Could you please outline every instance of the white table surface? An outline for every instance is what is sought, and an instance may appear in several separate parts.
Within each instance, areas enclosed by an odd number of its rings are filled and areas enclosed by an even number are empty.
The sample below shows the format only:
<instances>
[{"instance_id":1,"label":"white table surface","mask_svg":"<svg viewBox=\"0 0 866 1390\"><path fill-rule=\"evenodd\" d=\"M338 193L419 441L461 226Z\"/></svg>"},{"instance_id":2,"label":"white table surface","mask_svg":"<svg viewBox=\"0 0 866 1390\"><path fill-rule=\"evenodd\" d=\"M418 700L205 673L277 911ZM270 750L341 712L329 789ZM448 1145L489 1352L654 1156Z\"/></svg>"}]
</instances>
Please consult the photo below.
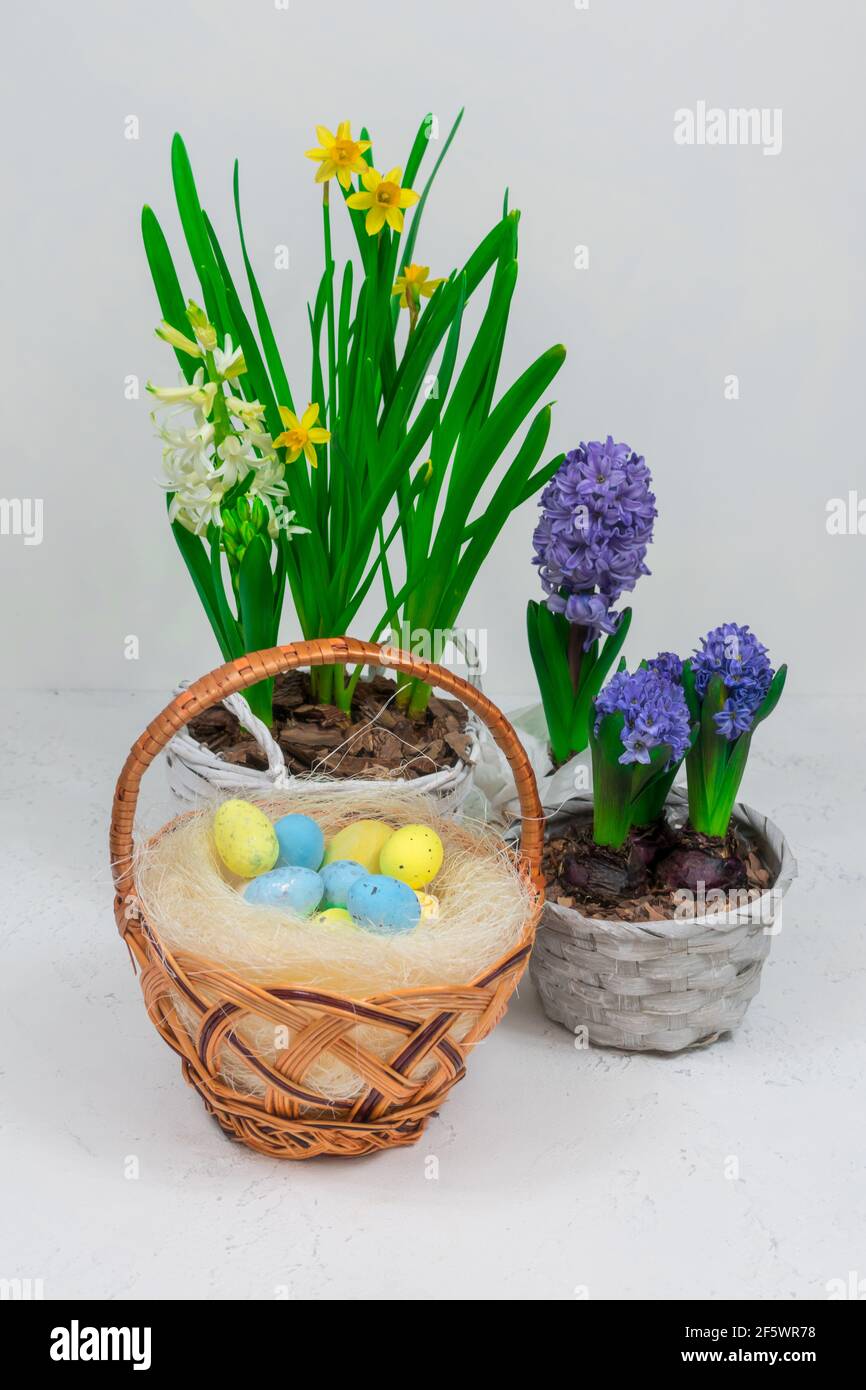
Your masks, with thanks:
<instances>
[{"instance_id":1,"label":"white table surface","mask_svg":"<svg viewBox=\"0 0 866 1390\"><path fill-rule=\"evenodd\" d=\"M221 1137L146 1017L137 982L114 926L106 839L111 791L128 746L163 702L155 693L2 696L3 774L0 819L2 910L2 1277L42 1279L45 1296L125 1299L421 1298L825 1298L829 1281L866 1278L866 1105L866 947L864 943L864 699L786 698L755 740L743 792L785 830L801 863L757 998L736 1038L674 1058L576 1050L568 1032L545 1019L528 976L502 1025L471 1057L467 1075L416 1146L367 1159L285 1163L255 1155ZM150 774L149 798L168 809L161 767Z\"/></svg>"}]
</instances>

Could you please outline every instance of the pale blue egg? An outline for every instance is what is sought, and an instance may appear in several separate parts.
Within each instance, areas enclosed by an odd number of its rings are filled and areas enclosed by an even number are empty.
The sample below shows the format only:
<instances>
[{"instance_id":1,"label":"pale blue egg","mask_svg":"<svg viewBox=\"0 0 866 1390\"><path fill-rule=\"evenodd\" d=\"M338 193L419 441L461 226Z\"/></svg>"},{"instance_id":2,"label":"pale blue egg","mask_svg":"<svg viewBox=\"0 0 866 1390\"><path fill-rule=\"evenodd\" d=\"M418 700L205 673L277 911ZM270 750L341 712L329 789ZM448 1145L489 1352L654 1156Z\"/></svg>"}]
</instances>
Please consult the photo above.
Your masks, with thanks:
<instances>
[{"instance_id":1,"label":"pale blue egg","mask_svg":"<svg viewBox=\"0 0 866 1390\"><path fill-rule=\"evenodd\" d=\"M324 886L321 875L306 866L281 866L261 875L247 884L243 894L247 902L255 905L281 908L302 917L310 916L319 906L324 892Z\"/></svg>"},{"instance_id":2,"label":"pale blue egg","mask_svg":"<svg viewBox=\"0 0 866 1390\"><path fill-rule=\"evenodd\" d=\"M352 917L359 925L372 932L383 935L397 934L411 930L419 921L421 909L417 894L407 884L385 875L368 875L354 881L348 890L347 907Z\"/></svg>"},{"instance_id":3,"label":"pale blue egg","mask_svg":"<svg viewBox=\"0 0 866 1390\"><path fill-rule=\"evenodd\" d=\"M284 816L275 822L274 827L279 845L279 858L278 862L280 866L300 866L317 870L324 859L325 847L324 835L320 827L311 817L296 812Z\"/></svg>"},{"instance_id":4,"label":"pale blue egg","mask_svg":"<svg viewBox=\"0 0 866 1390\"><path fill-rule=\"evenodd\" d=\"M321 874L324 884L324 900L328 906L346 908L349 888L359 878L369 876L369 870L355 860L338 860L322 867Z\"/></svg>"}]
</instances>

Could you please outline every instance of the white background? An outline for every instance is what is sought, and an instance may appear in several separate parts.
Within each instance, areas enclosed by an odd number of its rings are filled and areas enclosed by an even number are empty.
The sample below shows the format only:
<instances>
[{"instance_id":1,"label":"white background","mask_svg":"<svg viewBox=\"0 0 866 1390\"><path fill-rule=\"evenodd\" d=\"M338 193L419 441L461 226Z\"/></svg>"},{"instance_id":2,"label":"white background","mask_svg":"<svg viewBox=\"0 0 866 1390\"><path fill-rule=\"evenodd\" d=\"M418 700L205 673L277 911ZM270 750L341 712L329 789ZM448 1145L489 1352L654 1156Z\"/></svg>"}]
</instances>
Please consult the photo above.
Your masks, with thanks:
<instances>
[{"instance_id":1,"label":"white background","mask_svg":"<svg viewBox=\"0 0 866 1390\"><path fill-rule=\"evenodd\" d=\"M196 291L172 199L168 148L175 128L185 136L201 194L242 281L229 182L237 154L250 247L299 399L306 397L309 368L306 310L321 271L319 194L303 152L314 142L314 123L368 125L380 169L403 163L420 119L432 110L445 133L462 103L467 113L431 196L417 257L437 275L458 266L498 215L505 186L521 211L519 280L502 380L506 382L550 343L565 342L570 354L549 395L557 400L549 453L610 432L647 456L660 509L648 578L635 591L630 660L664 647L687 652L701 633L722 620L748 622L791 671L790 691L863 691L864 645L851 639L850 608L862 588L866 538L826 535L826 501L861 485L866 233L860 168L866 130L862 93L863 9L849 3L595 0L582 12L570 0L306 3L169 0L60 6L37 1L19 9L6 41L2 371L5 400L0 495L44 498L44 544L27 548L20 537L0 537L3 594L3 682L9 686L166 689L219 663L218 652L167 527L147 398L125 400L125 377L174 381L173 355L152 336L158 313L138 233L141 204L150 201L164 223L188 294ZM488 629L489 688L501 698L531 696L534 684L524 638L524 604L539 591L530 561L534 503L512 518L464 610L465 624ZM697 104L782 109L782 151L773 158L755 147L683 147L673 143L674 111ZM275 245L289 245L290 270L273 269ZM127 634L139 636L140 660L123 658ZM724 378L739 376L740 400L724 399ZM300 635L288 601L281 637ZM589 269L574 269L576 245L589 247ZM139 118L140 139L123 138L127 116ZM367 637L373 609L354 625Z\"/></svg>"}]
</instances>

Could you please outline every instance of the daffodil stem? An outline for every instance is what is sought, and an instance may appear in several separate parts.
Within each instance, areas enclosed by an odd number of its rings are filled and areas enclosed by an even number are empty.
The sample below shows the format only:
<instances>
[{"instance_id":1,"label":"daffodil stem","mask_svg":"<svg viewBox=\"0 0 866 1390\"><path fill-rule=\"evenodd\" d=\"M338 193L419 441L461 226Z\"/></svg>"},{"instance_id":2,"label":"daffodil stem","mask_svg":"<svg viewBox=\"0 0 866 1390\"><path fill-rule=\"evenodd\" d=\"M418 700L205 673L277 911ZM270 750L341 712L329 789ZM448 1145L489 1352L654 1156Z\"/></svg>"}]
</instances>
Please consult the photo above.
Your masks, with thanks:
<instances>
[{"instance_id":1,"label":"daffodil stem","mask_svg":"<svg viewBox=\"0 0 866 1390\"><path fill-rule=\"evenodd\" d=\"M339 665L334 668L334 702L339 709L348 714L351 712L351 702L354 691L354 686L351 681L346 681L346 665Z\"/></svg>"},{"instance_id":2,"label":"daffodil stem","mask_svg":"<svg viewBox=\"0 0 866 1390\"><path fill-rule=\"evenodd\" d=\"M411 687L411 694L408 706L408 713L410 718L420 719L425 715L432 692L430 687L419 680L413 679Z\"/></svg>"},{"instance_id":3,"label":"daffodil stem","mask_svg":"<svg viewBox=\"0 0 866 1390\"><path fill-rule=\"evenodd\" d=\"M328 348L328 368L329 396L327 408L327 423L332 429L337 413L336 384L336 350L334 296L333 288L334 266L332 255L329 192L329 185L326 181L323 186L323 223L326 270L326 293Z\"/></svg>"},{"instance_id":4,"label":"daffodil stem","mask_svg":"<svg viewBox=\"0 0 866 1390\"><path fill-rule=\"evenodd\" d=\"M416 326L420 305L418 296L410 286L407 286L407 304L409 311L409 336L411 336Z\"/></svg>"},{"instance_id":5,"label":"daffodil stem","mask_svg":"<svg viewBox=\"0 0 866 1390\"><path fill-rule=\"evenodd\" d=\"M311 668L311 686L313 694L319 704L328 704L332 703L334 676L334 668L330 666L321 666Z\"/></svg>"}]
</instances>

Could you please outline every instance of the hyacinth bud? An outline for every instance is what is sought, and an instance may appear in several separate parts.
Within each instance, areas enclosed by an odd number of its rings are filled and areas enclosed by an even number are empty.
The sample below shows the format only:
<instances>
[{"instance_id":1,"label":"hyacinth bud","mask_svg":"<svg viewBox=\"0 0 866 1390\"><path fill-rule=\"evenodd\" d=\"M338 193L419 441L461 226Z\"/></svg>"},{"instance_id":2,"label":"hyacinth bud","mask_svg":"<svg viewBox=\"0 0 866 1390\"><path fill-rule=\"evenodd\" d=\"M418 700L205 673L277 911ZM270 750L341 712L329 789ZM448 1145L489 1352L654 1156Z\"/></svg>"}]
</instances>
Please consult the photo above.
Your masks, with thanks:
<instances>
[{"instance_id":1,"label":"hyacinth bud","mask_svg":"<svg viewBox=\"0 0 866 1390\"><path fill-rule=\"evenodd\" d=\"M191 298L187 303L186 315L198 343L205 352L212 352L217 344L217 338L216 329L209 321L205 313Z\"/></svg>"},{"instance_id":2,"label":"hyacinth bud","mask_svg":"<svg viewBox=\"0 0 866 1390\"><path fill-rule=\"evenodd\" d=\"M240 534L240 529L234 513L231 509L223 509L222 514L223 529L226 537L237 540Z\"/></svg>"},{"instance_id":3,"label":"hyacinth bud","mask_svg":"<svg viewBox=\"0 0 866 1390\"><path fill-rule=\"evenodd\" d=\"M267 532L269 520L269 516L268 511L261 499L257 496L253 502L251 513L251 524L254 532L259 534Z\"/></svg>"}]
</instances>

